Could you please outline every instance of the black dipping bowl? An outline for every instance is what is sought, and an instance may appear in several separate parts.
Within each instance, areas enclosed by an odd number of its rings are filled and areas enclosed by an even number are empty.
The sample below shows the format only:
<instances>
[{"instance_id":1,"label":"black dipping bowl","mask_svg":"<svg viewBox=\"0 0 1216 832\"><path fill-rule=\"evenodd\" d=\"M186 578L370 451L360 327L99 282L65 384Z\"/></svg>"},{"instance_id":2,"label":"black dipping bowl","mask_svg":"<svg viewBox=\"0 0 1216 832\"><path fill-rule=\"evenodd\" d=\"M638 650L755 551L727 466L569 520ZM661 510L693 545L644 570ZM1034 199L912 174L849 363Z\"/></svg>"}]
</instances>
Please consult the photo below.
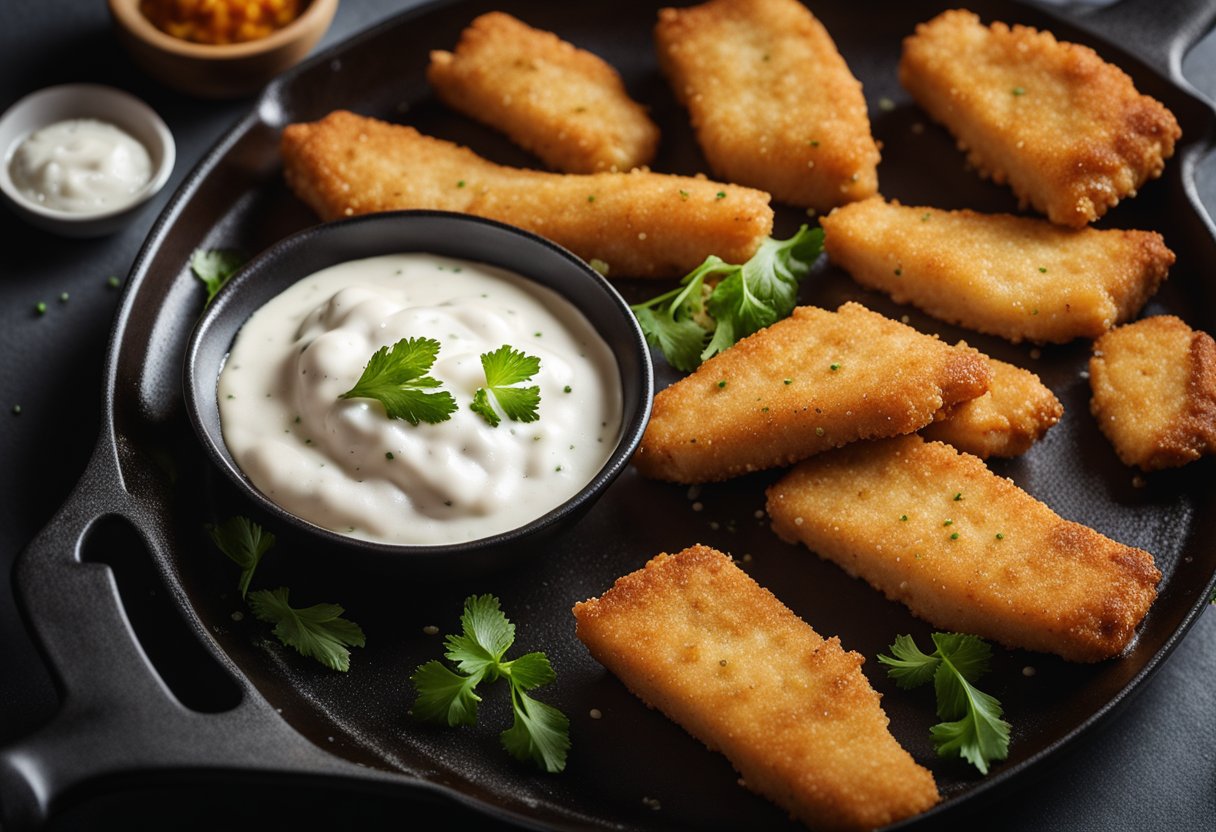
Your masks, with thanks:
<instances>
[{"instance_id":1,"label":"black dipping bowl","mask_svg":"<svg viewBox=\"0 0 1216 832\"><path fill-rule=\"evenodd\" d=\"M524 555L541 551L540 542L575 523L623 470L640 441L650 415L654 374L647 345L631 310L614 288L600 275L568 251L536 235L494 221L446 212L406 211L369 215L316 226L284 239L245 265L213 300L195 327L185 357L185 398L190 418L211 459L257 507L326 545L340 547L344 557L376 570L434 576L475 574L509 565ZM583 313L617 358L623 402L622 423L614 450L598 473L569 500L530 523L501 534L462 543L434 545L397 545L356 539L322 528L289 512L267 498L242 474L222 437L216 385L224 361L242 325L257 309L294 283L323 268L362 258L410 251L467 259L507 269L558 293Z\"/></svg>"}]
</instances>

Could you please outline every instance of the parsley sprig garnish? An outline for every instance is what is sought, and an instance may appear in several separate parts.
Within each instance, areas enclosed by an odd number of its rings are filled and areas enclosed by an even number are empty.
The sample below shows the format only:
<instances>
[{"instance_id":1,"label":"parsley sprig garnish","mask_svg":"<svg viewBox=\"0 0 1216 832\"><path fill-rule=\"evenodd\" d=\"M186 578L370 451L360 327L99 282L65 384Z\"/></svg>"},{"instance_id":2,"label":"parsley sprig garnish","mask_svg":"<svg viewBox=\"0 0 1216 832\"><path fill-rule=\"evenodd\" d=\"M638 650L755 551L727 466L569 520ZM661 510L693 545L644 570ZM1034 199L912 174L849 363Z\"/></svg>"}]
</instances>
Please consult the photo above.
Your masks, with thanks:
<instances>
[{"instance_id":1,"label":"parsley sprig garnish","mask_svg":"<svg viewBox=\"0 0 1216 832\"><path fill-rule=\"evenodd\" d=\"M356 623L341 617L344 611L340 605L323 603L303 608L292 607L289 602L289 591L286 587L248 592L249 584L262 558L275 542L275 536L244 516L234 516L220 524L206 527L213 541L228 558L243 569L237 586L257 618L275 625L273 632L281 643L336 670L347 672L350 664L349 646L365 646L365 635Z\"/></svg>"},{"instance_id":2,"label":"parsley sprig garnish","mask_svg":"<svg viewBox=\"0 0 1216 832\"><path fill-rule=\"evenodd\" d=\"M788 316L796 306L798 286L822 251L823 230L802 225L795 235L784 241L767 238L751 258L742 265L732 265L713 255L681 280L681 287L631 307L649 343L660 350L672 366L682 371L692 371L703 361L733 345L736 341Z\"/></svg>"},{"instance_id":3,"label":"parsley sprig garnish","mask_svg":"<svg viewBox=\"0 0 1216 832\"><path fill-rule=\"evenodd\" d=\"M539 652L528 653L513 660L504 660L505 653L515 640L515 626L501 613L499 600L491 595L467 597L461 617L462 634L447 636L445 657L457 665L457 673L436 659L419 666L410 677L418 693L411 712L420 719L443 722L450 726L475 725L477 718L477 703L483 700L474 690L481 683L505 679L509 682L514 718L513 726L499 734L504 748L519 760L531 760L548 772L559 772L564 769L569 746L569 719L559 710L531 697L525 692L555 681L555 674L546 656Z\"/></svg>"},{"instance_id":4,"label":"parsley sprig garnish","mask_svg":"<svg viewBox=\"0 0 1216 832\"><path fill-rule=\"evenodd\" d=\"M501 419L491 400L491 395L508 419L521 422L531 422L537 420L540 391L538 386L519 387L511 386L530 380L540 369L540 359L506 345L496 350L482 354L480 358L486 380L486 386L477 388L470 409L482 416L493 428L498 425Z\"/></svg>"},{"instance_id":5,"label":"parsley sprig garnish","mask_svg":"<svg viewBox=\"0 0 1216 832\"><path fill-rule=\"evenodd\" d=\"M972 683L987 671L991 655L991 647L977 636L954 633L933 633L932 638L936 649L932 654L924 654L909 635L898 636L890 649L894 656L878 655L878 662L888 666L888 673L902 689L912 689L933 680L936 693L937 715L944 721L930 728L937 753L942 756L957 755L969 761L983 774L988 774L990 761L1007 759L1011 725L1001 718L1003 711L997 699L976 689Z\"/></svg>"},{"instance_id":6,"label":"parsley sprig garnish","mask_svg":"<svg viewBox=\"0 0 1216 832\"><path fill-rule=\"evenodd\" d=\"M358 624L341 617L345 609L335 604L323 603L303 608L292 607L289 602L289 591L285 586L271 590L258 590L249 594L248 598L251 608L258 619L275 625L272 633L285 645L292 647L305 656L313 658L332 669L345 672L350 667L350 646L365 647L365 636Z\"/></svg>"},{"instance_id":7,"label":"parsley sprig garnish","mask_svg":"<svg viewBox=\"0 0 1216 832\"><path fill-rule=\"evenodd\" d=\"M242 516L233 516L221 524L207 527L208 532L216 546L231 560L243 569L238 585L242 598L246 597L250 581L262 557L275 543L274 535L263 530L261 526Z\"/></svg>"},{"instance_id":8,"label":"parsley sprig garnish","mask_svg":"<svg viewBox=\"0 0 1216 832\"><path fill-rule=\"evenodd\" d=\"M436 423L447 420L458 407L452 395L446 391L429 393L424 391L441 386L441 381L426 375L434 363L440 348L439 342L430 338L404 338L389 347L382 347L371 357L354 387L342 394L340 398L372 398L382 403L390 419L401 419L417 426L419 422Z\"/></svg>"},{"instance_id":9,"label":"parsley sprig garnish","mask_svg":"<svg viewBox=\"0 0 1216 832\"><path fill-rule=\"evenodd\" d=\"M195 250L191 258L190 268L194 274L205 286L207 293L206 304L209 304L218 292L244 263L245 259L240 253L229 250L207 250L199 248Z\"/></svg>"}]
</instances>

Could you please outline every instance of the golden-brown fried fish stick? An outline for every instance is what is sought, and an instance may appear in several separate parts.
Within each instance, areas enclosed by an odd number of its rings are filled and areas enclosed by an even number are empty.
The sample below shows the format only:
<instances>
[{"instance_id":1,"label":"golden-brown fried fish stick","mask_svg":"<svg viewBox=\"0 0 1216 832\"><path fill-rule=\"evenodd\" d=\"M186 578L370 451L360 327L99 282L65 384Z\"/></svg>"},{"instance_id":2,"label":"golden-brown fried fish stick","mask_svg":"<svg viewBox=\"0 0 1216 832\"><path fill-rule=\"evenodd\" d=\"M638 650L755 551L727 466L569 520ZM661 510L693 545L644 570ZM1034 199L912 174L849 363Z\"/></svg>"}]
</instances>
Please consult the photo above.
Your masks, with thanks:
<instances>
[{"instance_id":1,"label":"golden-brown fried fish stick","mask_svg":"<svg viewBox=\"0 0 1216 832\"><path fill-rule=\"evenodd\" d=\"M648 705L658 709L712 749L721 751L740 773L747 788L771 799L814 829L872 829L926 810L939 800L932 774L915 763L888 731L888 719L860 667L864 657L844 650L836 637L825 640L720 552L698 544L675 555L657 555L642 569L619 579L602 597L574 605L578 636L593 655Z\"/></svg>"},{"instance_id":2,"label":"golden-brown fried fish stick","mask_svg":"<svg viewBox=\"0 0 1216 832\"><path fill-rule=\"evenodd\" d=\"M1161 315L1152 317L1115 329L1096 342L1090 363L1091 409L1099 425L1125 464L1153 470L1184 465L1206 454L1216 453L1216 342L1209 334L1193 330L1179 318Z\"/></svg>"},{"instance_id":3,"label":"golden-brown fried fish stick","mask_svg":"<svg viewBox=\"0 0 1216 832\"><path fill-rule=\"evenodd\" d=\"M722 178L769 191L777 200L822 211L876 193L879 152L871 132L861 85L852 75L823 25L797 0L714 0L691 8L661 10L655 33L660 63L678 99L688 108L697 139L712 170Z\"/></svg>"},{"instance_id":4,"label":"golden-brown fried fish stick","mask_svg":"<svg viewBox=\"0 0 1216 832\"><path fill-rule=\"evenodd\" d=\"M897 302L910 303L940 319L1012 340L1063 343L1079 337L1095 338L1120 322L1134 316L1165 278L1175 258L1158 233L1132 230L1066 229L1041 220L1010 215L903 206L876 198L837 209L822 220L828 256L863 285L889 293Z\"/></svg>"},{"instance_id":5,"label":"golden-brown fried fish stick","mask_svg":"<svg viewBox=\"0 0 1216 832\"><path fill-rule=\"evenodd\" d=\"M463 32L454 52L433 51L426 77L446 105L506 133L515 142L540 158L553 169L571 173L627 170L648 164L654 156L660 132L640 105L630 99L616 70L595 55L577 48L549 32L536 29L503 12L491 12L477 17Z\"/></svg>"},{"instance_id":6,"label":"golden-brown fried fish stick","mask_svg":"<svg viewBox=\"0 0 1216 832\"><path fill-rule=\"evenodd\" d=\"M1125 197L1131 196L1148 180L1159 176L1181 133L1175 117L1160 102L1137 92L1130 77L1085 46L1057 41L1050 32L997 22L986 28L970 11L952 10L918 26L915 34L905 39L899 80L929 115L949 129L980 174L1000 184L1008 183L1023 205L1030 204L1054 222L1079 228L1099 217Z\"/></svg>"},{"instance_id":7,"label":"golden-brown fried fish stick","mask_svg":"<svg viewBox=\"0 0 1216 832\"><path fill-rule=\"evenodd\" d=\"M1061 419L1063 408L1061 403L1033 372L999 360L986 357L992 372L992 379L987 393L953 407L947 414L920 431L925 438L947 443L960 450L985 459L990 456L1013 457L1024 453ZM966 348L965 342L959 342L959 347Z\"/></svg>"},{"instance_id":8,"label":"golden-brown fried fish stick","mask_svg":"<svg viewBox=\"0 0 1216 832\"><path fill-rule=\"evenodd\" d=\"M803 462L768 490L767 508L776 533L786 541L799 542L872 585L938 628L977 634L1009 646L1054 653L1072 661L1093 662L1115 656L1126 647L1154 599L1160 574L1148 552L1120 544L1083 525L1065 520L1009 480L993 474L978 458L915 435L856 445Z\"/></svg>"},{"instance_id":9,"label":"golden-brown fried fish stick","mask_svg":"<svg viewBox=\"0 0 1216 832\"><path fill-rule=\"evenodd\" d=\"M991 377L987 361L975 351L956 348L853 303L846 303L835 313L809 306L796 308L792 316L746 338L702 364L695 372L656 394L651 419L633 462L645 476L682 483L715 481L795 461L861 439L892 436L915 431L930 423L939 411L986 392Z\"/></svg>"},{"instance_id":10,"label":"golden-brown fried fish stick","mask_svg":"<svg viewBox=\"0 0 1216 832\"><path fill-rule=\"evenodd\" d=\"M282 148L286 179L293 191L325 219L398 209L429 209L462 212L506 222L552 239L585 259L603 260L613 276L670 277L688 273L712 253L729 262L745 262L771 231L773 215L765 192L700 179L643 172L566 175L504 167L483 159L467 148L420 134L416 130L338 110L318 122L291 124L283 131Z\"/></svg>"}]
</instances>

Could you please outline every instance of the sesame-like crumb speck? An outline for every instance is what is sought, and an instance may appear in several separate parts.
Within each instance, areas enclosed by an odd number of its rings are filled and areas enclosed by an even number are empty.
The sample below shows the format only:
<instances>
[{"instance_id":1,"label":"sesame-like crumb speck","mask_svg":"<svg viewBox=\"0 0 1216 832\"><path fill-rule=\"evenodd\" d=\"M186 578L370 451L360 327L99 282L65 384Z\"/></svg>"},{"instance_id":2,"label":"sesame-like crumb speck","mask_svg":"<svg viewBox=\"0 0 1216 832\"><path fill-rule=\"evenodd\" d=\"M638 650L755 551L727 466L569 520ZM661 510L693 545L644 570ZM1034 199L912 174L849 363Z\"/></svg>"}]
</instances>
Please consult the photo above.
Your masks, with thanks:
<instances>
[{"instance_id":1,"label":"sesame-like crumb speck","mask_svg":"<svg viewBox=\"0 0 1216 832\"><path fill-rule=\"evenodd\" d=\"M439 632L439 628L434 625L427 625L422 628L422 632L427 635L437 635Z\"/></svg>"},{"instance_id":2,"label":"sesame-like crumb speck","mask_svg":"<svg viewBox=\"0 0 1216 832\"><path fill-rule=\"evenodd\" d=\"M1022 670L1023 676L1028 677L1033 677L1037 672L1036 668L1032 666L1025 666Z\"/></svg>"},{"instance_id":3,"label":"sesame-like crumb speck","mask_svg":"<svg viewBox=\"0 0 1216 832\"><path fill-rule=\"evenodd\" d=\"M597 708L591 708L589 712L590 719L598 720L602 718L602 712Z\"/></svg>"}]
</instances>

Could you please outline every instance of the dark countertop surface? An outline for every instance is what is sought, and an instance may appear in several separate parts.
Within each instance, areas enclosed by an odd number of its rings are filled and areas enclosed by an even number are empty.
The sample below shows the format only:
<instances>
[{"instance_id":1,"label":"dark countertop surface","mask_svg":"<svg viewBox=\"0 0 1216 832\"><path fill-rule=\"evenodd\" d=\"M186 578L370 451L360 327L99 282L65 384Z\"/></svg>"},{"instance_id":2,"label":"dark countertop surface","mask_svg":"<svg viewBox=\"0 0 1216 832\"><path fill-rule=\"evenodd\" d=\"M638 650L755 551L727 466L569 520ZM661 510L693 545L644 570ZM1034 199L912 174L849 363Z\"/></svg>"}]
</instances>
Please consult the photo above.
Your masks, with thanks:
<instances>
[{"instance_id":1,"label":"dark countertop surface","mask_svg":"<svg viewBox=\"0 0 1216 832\"><path fill-rule=\"evenodd\" d=\"M169 185L134 223L114 236L93 240L65 240L30 228L8 211L0 211L0 235L6 255L0 259L0 650L0 745L31 732L54 713L58 696L16 609L10 581L14 558L65 499L84 468L97 436L102 404L102 371L107 339L120 294L107 278L124 278L159 210L208 148L249 109L250 101L210 102L191 100L165 89L133 67L115 39L103 0L3 0L0 4L0 111L31 91L57 83L91 81L124 88L149 103L166 119L177 141L178 161ZM1098 729L1039 765L1010 791L984 802L972 819L991 829L1208 829L1216 815L1216 614L1204 614L1186 639L1136 698ZM464 809L336 790L219 782L168 784L149 781L117 788L99 783L57 814L52 826L63 829L161 828L171 812L173 828L198 829L302 826L368 829L466 822L485 828L493 825ZM321 48L411 5L418 0L343 0ZM1183 61L1188 80L1216 100L1216 36L1208 35ZM1199 177L1206 204L1216 208L1216 178L1207 164ZM43 316L34 310L40 300L50 307Z\"/></svg>"}]
</instances>

